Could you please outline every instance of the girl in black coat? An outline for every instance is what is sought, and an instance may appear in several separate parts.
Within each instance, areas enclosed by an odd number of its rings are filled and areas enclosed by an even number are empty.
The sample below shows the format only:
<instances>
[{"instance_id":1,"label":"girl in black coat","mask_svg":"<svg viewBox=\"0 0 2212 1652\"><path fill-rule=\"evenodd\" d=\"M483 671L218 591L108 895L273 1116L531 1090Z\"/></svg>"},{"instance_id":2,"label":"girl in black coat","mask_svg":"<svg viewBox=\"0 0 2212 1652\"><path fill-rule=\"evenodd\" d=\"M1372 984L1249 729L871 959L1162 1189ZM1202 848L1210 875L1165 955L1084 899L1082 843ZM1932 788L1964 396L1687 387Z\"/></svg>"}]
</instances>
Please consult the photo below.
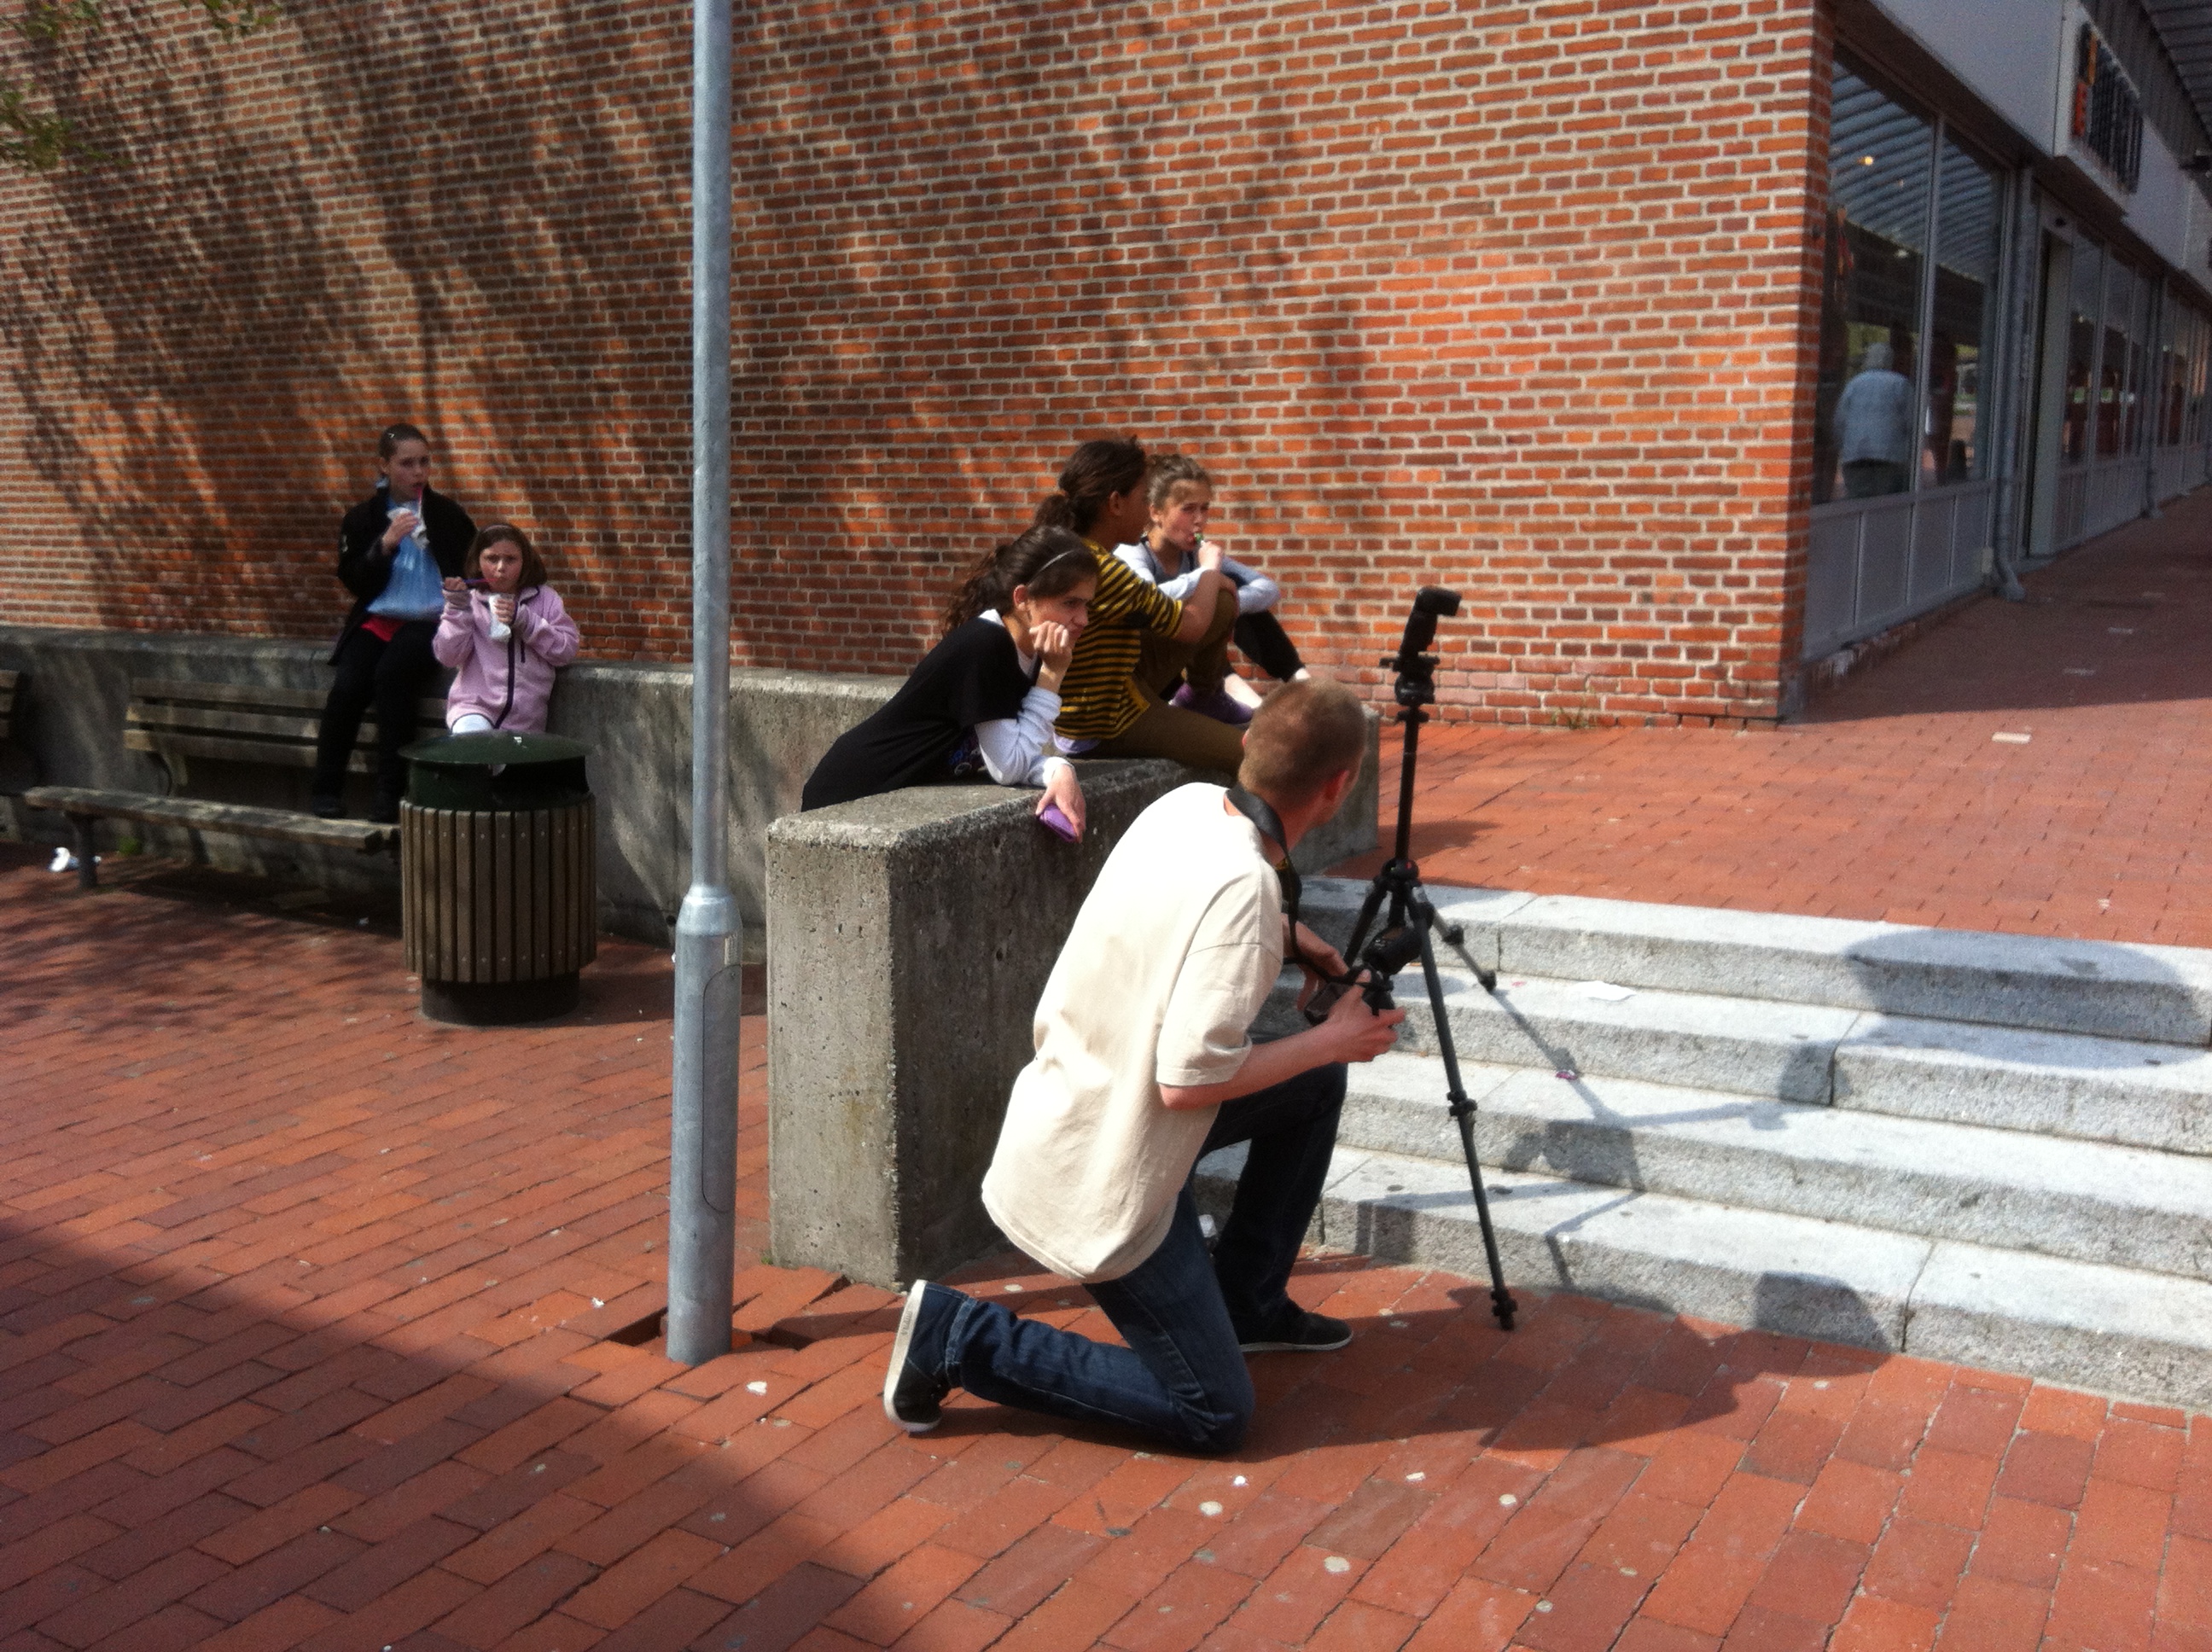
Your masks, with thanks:
<instances>
[{"instance_id":1,"label":"girl in black coat","mask_svg":"<svg viewBox=\"0 0 2212 1652\"><path fill-rule=\"evenodd\" d=\"M1099 564L1087 543L1065 528L1036 527L983 558L949 605L946 635L916 666L894 698L833 744L805 782L801 808L811 810L912 786L971 774L1005 786L1042 786L1034 812L1054 809L1079 837L1085 820L1082 795L1071 764L1057 748L1052 727L1060 710L1059 689L1097 587Z\"/></svg>"},{"instance_id":2,"label":"girl in black coat","mask_svg":"<svg viewBox=\"0 0 2212 1652\"><path fill-rule=\"evenodd\" d=\"M381 434L377 449L380 482L376 492L348 512L340 530L337 576L356 598L331 658L337 671L321 719L311 796L313 812L326 818L342 815L346 769L364 714L374 706L379 744L373 820L396 821L405 776L400 750L415 738L416 706L438 668L430 646L444 605L442 580L458 575L477 528L456 501L427 487L431 461L428 438L411 424L394 423Z\"/></svg>"}]
</instances>

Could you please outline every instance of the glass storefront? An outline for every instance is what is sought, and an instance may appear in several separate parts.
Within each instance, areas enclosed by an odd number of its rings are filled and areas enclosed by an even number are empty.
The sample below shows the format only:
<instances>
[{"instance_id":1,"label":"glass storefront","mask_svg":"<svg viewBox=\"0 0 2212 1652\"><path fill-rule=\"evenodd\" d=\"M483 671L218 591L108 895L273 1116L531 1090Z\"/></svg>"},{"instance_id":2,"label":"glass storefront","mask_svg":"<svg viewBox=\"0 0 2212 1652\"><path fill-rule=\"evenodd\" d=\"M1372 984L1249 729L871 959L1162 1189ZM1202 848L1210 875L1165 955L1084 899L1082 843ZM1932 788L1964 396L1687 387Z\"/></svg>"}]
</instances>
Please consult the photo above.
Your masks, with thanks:
<instances>
[{"instance_id":1,"label":"glass storefront","mask_svg":"<svg viewBox=\"0 0 2212 1652\"><path fill-rule=\"evenodd\" d=\"M1937 189L1938 233L1929 351L1927 439L1923 453L1922 487L1981 480L1990 473L1984 437L1984 406L1982 381L1984 365L1995 358L1998 316L1996 291L2002 239L1999 180L1996 172L1946 138Z\"/></svg>"},{"instance_id":2,"label":"glass storefront","mask_svg":"<svg viewBox=\"0 0 2212 1652\"><path fill-rule=\"evenodd\" d=\"M1840 57L1834 69L1829 154L1829 195L1814 426L1814 519L1808 572L1803 649L1814 656L1950 600L1982 580L1994 514L1996 395L2008 179L1952 137L1941 119L1918 111Z\"/></svg>"},{"instance_id":3,"label":"glass storefront","mask_svg":"<svg viewBox=\"0 0 2212 1652\"><path fill-rule=\"evenodd\" d=\"M1839 64L1836 71L1830 161L1830 205L1820 374L1816 406L1816 501L1899 493L1911 488L1917 438L1921 315L1934 131L1931 124L1897 106Z\"/></svg>"}]
</instances>

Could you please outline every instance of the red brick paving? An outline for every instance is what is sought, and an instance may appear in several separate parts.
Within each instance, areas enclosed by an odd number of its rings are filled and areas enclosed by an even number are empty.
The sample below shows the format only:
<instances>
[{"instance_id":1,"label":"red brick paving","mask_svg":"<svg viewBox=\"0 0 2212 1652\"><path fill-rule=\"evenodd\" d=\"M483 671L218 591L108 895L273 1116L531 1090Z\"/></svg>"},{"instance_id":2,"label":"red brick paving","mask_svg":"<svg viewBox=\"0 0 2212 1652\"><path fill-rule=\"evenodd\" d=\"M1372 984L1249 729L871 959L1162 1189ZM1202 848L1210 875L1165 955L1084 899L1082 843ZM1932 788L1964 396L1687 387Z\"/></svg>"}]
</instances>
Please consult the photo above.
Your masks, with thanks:
<instances>
[{"instance_id":1,"label":"red brick paving","mask_svg":"<svg viewBox=\"0 0 2212 1652\"><path fill-rule=\"evenodd\" d=\"M1843 684L1802 720L1759 732L1670 729L1534 730L1455 726L1425 730L1413 851L1432 883L2172 944L2212 946L2212 488L2074 552L2027 580L2028 604L1979 603ZM1396 729L1386 726L1385 833L1395 822ZM1380 858L1369 855L1345 868L1364 876ZM1993 740L1996 733L2028 735L2027 744Z\"/></svg>"},{"instance_id":2,"label":"red brick paving","mask_svg":"<svg viewBox=\"0 0 2212 1652\"><path fill-rule=\"evenodd\" d=\"M1663 1317L1565 1295L1528 1299L1521 1330L1498 1333L1470 1281L1337 1256L1310 1259L1294 1288L1359 1331L1342 1355L1255 1362L1262 1413L1249 1446L1221 1461L1148 1452L957 1399L945 1429L912 1440L882 1419L876 1394L893 1298L820 1275L750 1266L763 1233L760 1024L745 1028L741 1320L763 1335L695 1370L609 1336L660 1306L668 975L664 954L607 943L579 1015L545 1028L471 1032L420 1022L391 934L165 896L143 868L91 897L0 848L0 1012L7 1025L0 1165L0 1648L672 1652L676 1649L1253 1652L1283 1647L1425 1652L2069 1647L2186 1652L2212 1645L2212 1419L2039 1388L2023 1380ZM1095 1333L1104 1327L1082 1292L1005 1258L969 1270L969 1284Z\"/></svg>"}]
</instances>

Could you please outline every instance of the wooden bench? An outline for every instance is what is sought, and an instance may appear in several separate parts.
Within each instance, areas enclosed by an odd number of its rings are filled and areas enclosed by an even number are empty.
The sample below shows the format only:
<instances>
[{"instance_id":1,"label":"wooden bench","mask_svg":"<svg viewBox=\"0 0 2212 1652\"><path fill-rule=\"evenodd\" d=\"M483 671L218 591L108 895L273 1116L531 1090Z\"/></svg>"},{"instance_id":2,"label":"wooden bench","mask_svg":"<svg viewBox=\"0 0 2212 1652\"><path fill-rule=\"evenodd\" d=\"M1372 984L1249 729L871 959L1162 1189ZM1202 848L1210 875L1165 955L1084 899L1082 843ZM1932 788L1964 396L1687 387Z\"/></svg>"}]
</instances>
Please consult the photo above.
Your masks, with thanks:
<instances>
[{"instance_id":1,"label":"wooden bench","mask_svg":"<svg viewBox=\"0 0 2212 1652\"><path fill-rule=\"evenodd\" d=\"M95 886L94 823L102 818L131 820L368 853L398 847L398 828L355 820L324 819L305 812L182 797L194 759L283 768L313 768L324 692L234 684L133 679L126 716L125 746L160 758L169 774L168 795L69 787L40 787L24 793L25 804L67 815L76 845L80 886ZM376 726L373 712L362 721L358 744L348 760L350 773L373 773ZM447 702L441 699L419 701L418 717L432 732L443 726Z\"/></svg>"}]
</instances>

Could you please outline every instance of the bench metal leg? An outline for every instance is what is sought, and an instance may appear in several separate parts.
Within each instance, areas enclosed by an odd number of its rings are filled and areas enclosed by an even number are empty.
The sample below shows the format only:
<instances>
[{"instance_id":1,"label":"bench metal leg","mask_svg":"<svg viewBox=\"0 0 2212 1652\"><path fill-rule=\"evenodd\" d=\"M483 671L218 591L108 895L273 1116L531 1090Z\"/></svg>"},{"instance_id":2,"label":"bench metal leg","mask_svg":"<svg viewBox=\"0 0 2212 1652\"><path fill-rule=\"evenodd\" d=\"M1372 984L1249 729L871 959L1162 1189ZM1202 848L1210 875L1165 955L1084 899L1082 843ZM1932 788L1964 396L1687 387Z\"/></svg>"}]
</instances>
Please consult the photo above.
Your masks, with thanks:
<instances>
[{"instance_id":1,"label":"bench metal leg","mask_svg":"<svg viewBox=\"0 0 2212 1652\"><path fill-rule=\"evenodd\" d=\"M70 815L69 818L77 860L78 886L82 889L96 888L95 817Z\"/></svg>"}]
</instances>

